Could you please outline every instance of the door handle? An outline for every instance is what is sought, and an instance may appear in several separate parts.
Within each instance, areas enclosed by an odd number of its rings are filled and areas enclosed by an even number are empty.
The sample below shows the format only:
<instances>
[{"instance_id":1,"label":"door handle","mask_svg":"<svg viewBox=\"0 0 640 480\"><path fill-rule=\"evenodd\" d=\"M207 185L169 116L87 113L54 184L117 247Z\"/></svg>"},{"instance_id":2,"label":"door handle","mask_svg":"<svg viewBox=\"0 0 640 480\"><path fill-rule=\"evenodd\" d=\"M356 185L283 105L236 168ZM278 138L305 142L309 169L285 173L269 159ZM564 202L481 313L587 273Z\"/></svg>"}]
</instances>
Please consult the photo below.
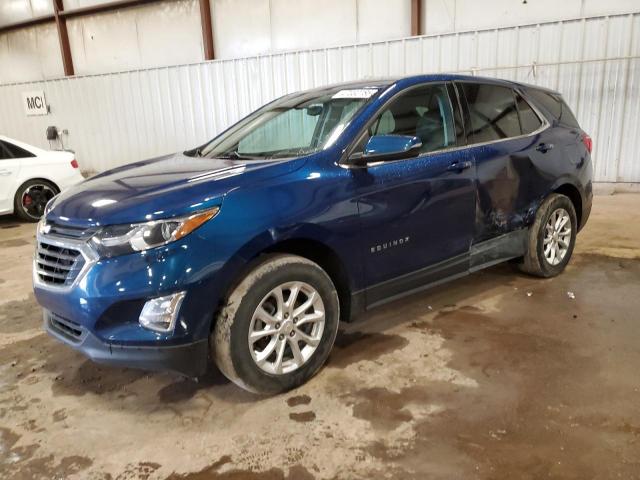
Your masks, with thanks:
<instances>
[{"instance_id":1,"label":"door handle","mask_svg":"<svg viewBox=\"0 0 640 480\"><path fill-rule=\"evenodd\" d=\"M536 148L536 150L542 153L546 153L548 151L553 149L554 147L554 145L550 143L540 143Z\"/></svg>"},{"instance_id":2,"label":"door handle","mask_svg":"<svg viewBox=\"0 0 640 480\"><path fill-rule=\"evenodd\" d=\"M3 170L0 170L0 176L6 176L11 175L11 171L5 169L1 169Z\"/></svg>"},{"instance_id":3,"label":"door handle","mask_svg":"<svg viewBox=\"0 0 640 480\"><path fill-rule=\"evenodd\" d=\"M459 173L466 169L471 168L473 164L472 163L471 161L463 161L461 162L455 162L451 164L447 167L447 170Z\"/></svg>"}]
</instances>

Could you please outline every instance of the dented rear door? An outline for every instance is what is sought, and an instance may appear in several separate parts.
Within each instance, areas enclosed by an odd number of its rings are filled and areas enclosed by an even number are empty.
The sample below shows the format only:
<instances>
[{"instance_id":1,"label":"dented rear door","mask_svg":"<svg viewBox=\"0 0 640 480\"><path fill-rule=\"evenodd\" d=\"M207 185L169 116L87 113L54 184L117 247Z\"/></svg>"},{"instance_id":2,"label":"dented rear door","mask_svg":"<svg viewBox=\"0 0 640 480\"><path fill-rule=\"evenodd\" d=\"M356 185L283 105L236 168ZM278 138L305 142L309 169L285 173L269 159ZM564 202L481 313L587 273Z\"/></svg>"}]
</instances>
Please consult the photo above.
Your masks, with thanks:
<instances>
[{"instance_id":1,"label":"dented rear door","mask_svg":"<svg viewBox=\"0 0 640 480\"><path fill-rule=\"evenodd\" d=\"M541 120L538 128L530 132L524 125L526 120L519 114L519 96L512 88L496 84L464 81L455 83L464 102L465 131L470 154L475 158L477 181L477 201L475 234L474 243L481 242L527 226L535 214L537 206L557 176L553 172L552 158L555 154L547 126Z\"/></svg>"}]
</instances>

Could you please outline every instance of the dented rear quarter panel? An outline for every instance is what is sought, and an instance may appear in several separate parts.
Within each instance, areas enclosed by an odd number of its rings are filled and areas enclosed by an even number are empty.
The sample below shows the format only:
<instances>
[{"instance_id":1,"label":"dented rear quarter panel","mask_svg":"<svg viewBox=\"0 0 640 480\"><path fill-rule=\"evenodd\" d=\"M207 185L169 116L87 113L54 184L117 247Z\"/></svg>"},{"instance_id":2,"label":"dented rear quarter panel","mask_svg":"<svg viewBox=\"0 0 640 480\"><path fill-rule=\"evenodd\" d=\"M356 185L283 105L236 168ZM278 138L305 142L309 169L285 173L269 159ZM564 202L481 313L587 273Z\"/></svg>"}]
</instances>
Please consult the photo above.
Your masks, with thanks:
<instances>
[{"instance_id":1,"label":"dented rear quarter panel","mask_svg":"<svg viewBox=\"0 0 640 480\"><path fill-rule=\"evenodd\" d=\"M583 130L562 125L548 117L549 125L537 133L527 136L475 146L469 146L469 150L475 159L476 171L477 199L475 244L513 230L527 227L533 223L538 207L548 195L567 185L573 186L580 195L582 215L579 228L585 224L591 208L593 167L590 155L582 141ZM554 147L544 153L535 148L543 143Z\"/></svg>"}]
</instances>

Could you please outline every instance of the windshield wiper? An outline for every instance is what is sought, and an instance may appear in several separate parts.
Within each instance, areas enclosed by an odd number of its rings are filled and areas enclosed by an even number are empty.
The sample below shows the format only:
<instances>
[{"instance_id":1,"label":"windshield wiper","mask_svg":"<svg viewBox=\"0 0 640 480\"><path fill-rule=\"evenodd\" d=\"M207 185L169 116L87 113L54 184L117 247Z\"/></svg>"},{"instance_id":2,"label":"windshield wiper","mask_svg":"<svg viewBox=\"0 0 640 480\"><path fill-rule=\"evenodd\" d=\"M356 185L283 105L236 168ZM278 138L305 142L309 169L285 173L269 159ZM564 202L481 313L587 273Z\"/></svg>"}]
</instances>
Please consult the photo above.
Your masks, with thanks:
<instances>
[{"instance_id":1,"label":"windshield wiper","mask_svg":"<svg viewBox=\"0 0 640 480\"><path fill-rule=\"evenodd\" d=\"M306 155L316 152L316 148L295 148L291 149L282 150L273 154L268 158L281 158L294 157Z\"/></svg>"},{"instance_id":2,"label":"windshield wiper","mask_svg":"<svg viewBox=\"0 0 640 480\"><path fill-rule=\"evenodd\" d=\"M260 157L251 156L247 155L240 154L239 152L235 151L229 151L219 155L215 155L214 158L225 159L231 159L235 160L246 159L248 160L260 158Z\"/></svg>"}]
</instances>

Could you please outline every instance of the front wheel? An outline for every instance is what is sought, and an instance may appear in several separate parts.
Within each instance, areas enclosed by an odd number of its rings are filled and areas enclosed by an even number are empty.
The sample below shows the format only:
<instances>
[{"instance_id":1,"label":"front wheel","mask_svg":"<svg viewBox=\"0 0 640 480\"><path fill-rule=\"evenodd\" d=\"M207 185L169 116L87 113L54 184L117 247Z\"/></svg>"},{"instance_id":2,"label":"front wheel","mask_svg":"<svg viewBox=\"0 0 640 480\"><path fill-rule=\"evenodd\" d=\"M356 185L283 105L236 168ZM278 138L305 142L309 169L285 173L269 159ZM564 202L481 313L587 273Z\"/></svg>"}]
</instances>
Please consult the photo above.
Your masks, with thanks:
<instances>
[{"instance_id":1,"label":"front wheel","mask_svg":"<svg viewBox=\"0 0 640 480\"><path fill-rule=\"evenodd\" d=\"M555 276L562 272L570 260L575 244L578 225L574 206L569 198L560 194L553 194L546 198L539 208L533 224L529 230L528 249L520 266L521 270L532 275L546 278Z\"/></svg>"},{"instance_id":2,"label":"front wheel","mask_svg":"<svg viewBox=\"0 0 640 480\"><path fill-rule=\"evenodd\" d=\"M269 255L264 258L240 283L232 292L218 317L212 333L212 354L218 367L226 377L244 389L261 394L273 394L286 391L301 385L314 375L325 362L332 348L337 333L339 317L339 304L337 292L330 278L320 266L302 257L291 255Z\"/></svg>"}]
</instances>

